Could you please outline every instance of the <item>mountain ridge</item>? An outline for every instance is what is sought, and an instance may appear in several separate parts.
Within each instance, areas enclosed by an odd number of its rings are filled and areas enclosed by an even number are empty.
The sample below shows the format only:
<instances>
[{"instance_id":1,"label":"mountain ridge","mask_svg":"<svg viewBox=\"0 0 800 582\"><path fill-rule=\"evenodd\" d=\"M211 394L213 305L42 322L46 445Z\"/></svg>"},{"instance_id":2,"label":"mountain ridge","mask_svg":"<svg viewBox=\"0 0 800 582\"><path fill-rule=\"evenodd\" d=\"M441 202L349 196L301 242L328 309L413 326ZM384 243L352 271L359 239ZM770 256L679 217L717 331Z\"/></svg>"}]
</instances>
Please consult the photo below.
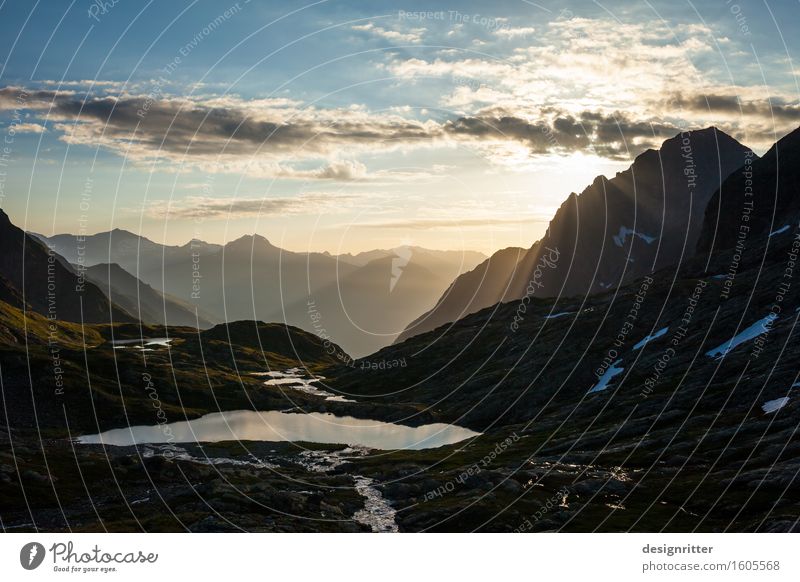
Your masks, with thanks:
<instances>
[{"instance_id":1,"label":"mountain ridge","mask_svg":"<svg viewBox=\"0 0 800 582\"><path fill-rule=\"evenodd\" d=\"M501 302L521 299L533 291L537 297L570 296L604 291L647 273L675 263L693 254L695 242L700 232L706 204L724 178L741 166L749 149L730 136L713 127L680 133L664 141L658 150L648 149L636 156L630 167L609 178L600 174L580 193L571 192L557 210L541 240L535 242L518 260L496 276L504 279L503 283L493 282L495 293L485 293L473 283L466 282L464 275L450 287L461 290L458 295L443 296L432 312L425 313L413 322L414 328L404 330L400 337L404 339L454 320L454 315L474 312ZM558 258L557 265L545 255L551 255L554 249Z\"/></svg>"}]
</instances>

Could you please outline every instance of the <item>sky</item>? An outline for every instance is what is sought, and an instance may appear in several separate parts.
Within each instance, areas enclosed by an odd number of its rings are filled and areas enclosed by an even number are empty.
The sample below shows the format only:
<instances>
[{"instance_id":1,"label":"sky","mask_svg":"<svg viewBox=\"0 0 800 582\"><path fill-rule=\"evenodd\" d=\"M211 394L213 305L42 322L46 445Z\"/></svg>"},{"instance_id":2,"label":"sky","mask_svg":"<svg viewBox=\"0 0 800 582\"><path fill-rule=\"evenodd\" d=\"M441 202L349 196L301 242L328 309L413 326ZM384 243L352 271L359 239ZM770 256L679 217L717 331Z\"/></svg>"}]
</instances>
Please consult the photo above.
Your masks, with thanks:
<instances>
[{"instance_id":1,"label":"sky","mask_svg":"<svg viewBox=\"0 0 800 582\"><path fill-rule=\"evenodd\" d=\"M450 2L262 1L6 0L0 6L0 207L22 228L47 235L67 232L85 235L121 227L165 244L182 244L193 238L222 243L256 232L283 248L298 251L354 252L410 244L439 249L471 249L489 253L508 246L528 247L544 234L549 221L570 192L581 192L599 173L610 177L629 166L635 156L683 130L716 125L759 153L800 124L800 86L793 67L800 48L800 1L550 1Z\"/></svg>"}]
</instances>

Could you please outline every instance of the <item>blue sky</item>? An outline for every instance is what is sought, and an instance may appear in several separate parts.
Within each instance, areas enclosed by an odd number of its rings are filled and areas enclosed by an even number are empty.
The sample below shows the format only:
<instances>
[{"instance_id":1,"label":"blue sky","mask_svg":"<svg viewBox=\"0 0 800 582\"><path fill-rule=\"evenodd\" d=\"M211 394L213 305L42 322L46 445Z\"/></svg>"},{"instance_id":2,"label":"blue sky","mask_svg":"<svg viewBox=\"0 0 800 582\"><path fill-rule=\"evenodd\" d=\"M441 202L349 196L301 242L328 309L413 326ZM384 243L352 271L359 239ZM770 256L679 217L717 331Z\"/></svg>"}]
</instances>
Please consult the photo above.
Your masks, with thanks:
<instances>
[{"instance_id":1,"label":"blue sky","mask_svg":"<svg viewBox=\"0 0 800 582\"><path fill-rule=\"evenodd\" d=\"M685 128L717 125L759 152L800 123L797 80L792 68L798 49L799 2L435 2L166 2L6 1L0 7L0 127L10 151L0 186L0 203L17 223L44 234L126 228L159 241L180 244L194 237L221 243L255 231L292 250L354 251L409 243L438 248L470 248L488 252L510 245L528 246L543 233L551 215L571 191L579 191L599 173L611 174L627 166L635 155Z\"/></svg>"}]
</instances>

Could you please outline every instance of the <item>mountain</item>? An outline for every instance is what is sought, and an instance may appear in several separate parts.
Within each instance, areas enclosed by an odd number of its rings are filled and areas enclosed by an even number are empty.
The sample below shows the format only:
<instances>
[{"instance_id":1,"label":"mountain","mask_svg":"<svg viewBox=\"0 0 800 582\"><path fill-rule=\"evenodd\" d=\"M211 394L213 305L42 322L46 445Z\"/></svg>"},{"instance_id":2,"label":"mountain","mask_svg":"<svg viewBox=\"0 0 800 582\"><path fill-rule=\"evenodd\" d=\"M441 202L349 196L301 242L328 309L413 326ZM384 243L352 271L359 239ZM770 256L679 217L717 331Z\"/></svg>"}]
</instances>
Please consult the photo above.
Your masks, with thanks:
<instances>
[{"instance_id":1,"label":"mountain","mask_svg":"<svg viewBox=\"0 0 800 582\"><path fill-rule=\"evenodd\" d=\"M411 246L338 256L318 252L300 253L279 248L261 235L245 235L224 245L216 245L195 240L181 246L165 246L123 230L117 229L80 239L72 235L41 237L71 262L77 262L80 257L86 266L114 263L158 292L193 311L197 309L212 323L239 320L256 320L281 322L333 338L353 355L364 355L390 343L416 315L433 306L452 280L485 258L483 254L472 252L438 251ZM117 289L121 296L130 297L136 285L130 279L125 289ZM312 319L309 301L315 302L321 314ZM163 322L163 316L153 321L151 311L147 321Z\"/></svg>"},{"instance_id":2,"label":"mountain","mask_svg":"<svg viewBox=\"0 0 800 582\"><path fill-rule=\"evenodd\" d=\"M114 302L145 323L206 328L213 325L203 317L196 314L194 310L154 289L149 285L139 280L116 264L101 264L88 267L85 274L87 279L94 283Z\"/></svg>"},{"instance_id":3,"label":"mountain","mask_svg":"<svg viewBox=\"0 0 800 582\"><path fill-rule=\"evenodd\" d=\"M366 504L355 492L368 482L390 508L404 508L388 518L402 531L513 531L524 527L539 531L796 531L800 496L794 487L800 456L796 433L800 403L796 362L790 357L797 341L793 313L800 302L800 288L792 286L783 298L786 313L765 323L784 275L793 238L758 236L742 258L736 292L724 300L721 281L711 274L722 271L735 254L729 250L698 257L621 286L617 291L567 299L532 298L516 332L509 329L520 303L498 304L458 320L444 339L436 332L423 333L356 362L338 362L339 347L293 327L244 320L202 331L170 328L171 345L148 350L112 349L107 340L163 336L164 328L134 324L66 326L60 357L64 386L59 392L47 341L49 321L0 303L0 359L3 363L3 395L0 417L8 419L0 437L0 511L6 528L108 531L187 529L193 531L353 529ZM155 426L233 410L333 413L341 417L399 422L407 427L438 422L454 423L483 433L453 445L361 455L345 445L250 440L140 448L75 444L76 436L139 425ZM265 385L264 372L286 371L291 365L318 379L309 392L306 385ZM22 346L26 324L37 341ZM102 499L102 519L92 499Z\"/></svg>"},{"instance_id":4,"label":"mountain","mask_svg":"<svg viewBox=\"0 0 800 582\"><path fill-rule=\"evenodd\" d=\"M489 282L491 289L485 293L481 288L487 278L476 275L455 282L446 295L441 298L433 312L424 315L399 337L406 338L452 321L455 315L473 312L501 301L510 301L533 295L540 297L570 296L607 290L661 268L678 264L693 254L700 232L707 203L726 177L742 166L750 150L728 135L713 127L679 134L665 141L658 150L649 149L637 156L631 166L611 179L599 175L581 194L572 193L557 211L544 237L530 248L518 262L508 261L508 253L497 257L497 263L508 265L503 272L496 272Z\"/></svg>"},{"instance_id":5,"label":"mountain","mask_svg":"<svg viewBox=\"0 0 800 582\"><path fill-rule=\"evenodd\" d=\"M80 277L76 272L69 268L63 258L48 248L40 241L13 225L4 211L0 210L0 277L2 281L1 298L19 308L23 307L52 318L64 321L94 323L113 321L125 322L135 320L130 314L110 301L102 291L93 283Z\"/></svg>"},{"instance_id":6,"label":"mountain","mask_svg":"<svg viewBox=\"0 0 800 582\"><path fill-rule=\"evenodd\" d=\"M703 233L697 244L698 252L707 253L736 246L741 237L742 244L749 245L749 240L759 235L786 231L788 226L795 225L800 219L800 165L797 161L800 157L800 127L775 143L762 158L753 158L738 171L730 175L712 197L707 207L704 218Z\"/></svg>"},{"instance_id":7,"label":"mountain","mask_svg":"<svg viewBox=\"0 0 800 582\"><path fill-rule=\"evenodd\" d=\"M520 260L525 254L527 250L516 247L510 247L498 251L470 271L459 276L452 282L433 308L409 324L396 340L399 342L419 333L437 328L483 308L504 301L508 292L509 274L513 273Z\"/></svg>"}]
</instances>

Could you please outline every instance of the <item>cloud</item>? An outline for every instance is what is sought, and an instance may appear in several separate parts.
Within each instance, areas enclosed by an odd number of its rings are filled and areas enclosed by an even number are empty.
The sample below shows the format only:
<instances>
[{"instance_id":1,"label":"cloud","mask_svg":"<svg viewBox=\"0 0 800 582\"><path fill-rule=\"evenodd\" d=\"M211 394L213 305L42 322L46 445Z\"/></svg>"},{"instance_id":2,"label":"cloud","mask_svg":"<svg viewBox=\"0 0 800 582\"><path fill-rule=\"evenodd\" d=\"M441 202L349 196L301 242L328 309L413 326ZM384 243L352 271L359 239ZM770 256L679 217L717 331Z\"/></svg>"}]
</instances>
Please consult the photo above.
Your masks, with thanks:
<instances>
[{"instance_id":1,"label":"cloud","mask_svg":"<svg viewBox=\"0 0 800 582\"><path fill-rule=\"evenodd\" d=\"M447 76L480 79L497 79L518 72L518 67L513 63L499 59L490 60L474 58L451 60L447 60L440 58L430 61L418 58L410 58L406 59L395 59L384 65L392 74L398 77L408 79L416 77L442 77Z\"/></svg>"},{"instance_id":2,"label":"cloud","mask_svg":"<svg viewBox=\"0 0 800 582\"><path fill-rule=\"evenodd\" d=\"M677 110L687 110L691 112L719 114L730 114L741 117L754 117L766 120L776 119L782 121L790 121L796 123L800 120L800 102L788 103L782 98L771 98L757 101L749 100L738 95L728 94L698 94L690 95L678 93L667 99L666 105Z\"/></svg>"},{"instance_id":3,"label":"cloud","mask_svg":"<svg viewBox=\"0 0 800 582\"><path fill-rule=\"evenodd\" d=\"M20 134L25 133L29 133L40 134L46 131L46 127L44 125L36 123L16 123L9 126L13 128L14 132Z\"/></svg>"},{"instance_id":4,"label":"cloud","mask_svg":"<svg viewBox=\"0 0 800 582\"><path fill-rule=\"evenodd\" d=\"M535 216L524 216L504 218L488 216L484 218L469 218L417 219L364 223L354 225L359 228L426 230L453 229L507 225L534 223L548 223L553 217Z\"/></svg>"},{"instance_id":5,"label":"cloud","mask_svg":"<svg viewBox=\"0 0 800 582\"><path fill-rule=\"evenodd\" d=\"M61 98L67 98L75 95L74 91L64 90L60 91L32 89L16 86L8 86L0 89L0 111L11 110L30 110L35 109L40 110L47 109L52 101L58 96Z\"/></svg>"},{"instance_id":6,"label":"cloud","mask_svg":"<svg viewBox=\"0 0 800 582\"><path fill-rule=\"evenodd\" d=\"M612 124L610 132L598 127L594 135L597 140L635 134L645 141L652 125L658 137L678 126L696 128L715 125L734 135L757 139L753 147L768 147L771 134L782 134L796 127L799 104L796 95L757 85L731 85L717 79L716 71L748 66L742 60L752 57L746 53L737 58L727 51L722 62L717 44L729 42L715 34L709 26L698 24L669 25L659 21L623 22L606 18L561 18L540 26L514 48L497 56L458 56L464 53L440 54L435 58L406 58L393 54L383 67L396 76L412 83L431 83L440 90L440 105L476 116L478 111L490 105L508 112L509 116L529 123L504 120L511 134L523 134L523 143L535 145L533 152L540 151L541 140L532 137L538 127L528 127L532 120L538 126L543 120L543 112L557 104L561 115L581 119L589 112L608 118L624 110L626 121L620 133ZM517 29L521 38L523 26L518 29L502 27L493 32L511 40ZM441 90L442 80L452 82L451 90ZM586 140L576 138L580 148L585 147ZM458 130L466 129L463 122L454 127Z\"/></svg>"},{"instance_id":7,"label":"cloud","mask_svg":"<svg viewBox=\"0 0 800 582\"><path fill-rule=\"evenodd\" d=\"M362 162L336 160L344 154L350 157L378 151L460 144L496 153L498 143L522 144L531 155L575 151L601 151L615 157L626 156L633 138L652 140L675 128L619 113L583 112L576 115L548 107L524 115L501 107L486 108L442 122L413 120L395 113L371 113L360 107L329 109L301 108L293 101L284 99L247 101L236 97L193 99L150 95L88 96L69 91L28 91L14 87L0 88L0 107L14 108L24 94L25 107L35 110L47 109L47 116L62 140L70 144L104 147L139 162L163 161L172 170L197 166L212 172L244 173L260 177L347 181L370 179L366 168ZM315 160L327 160L313 169L298 168L298 162L306 166Z\"/></svg>"},{"instance_id":8,"label":"cloud","mask_svg":"<svg viewBox=\"0 0 800 582\"><path fill-rule=\"evenodd\" d=\"M522 144L533 154L563 153L579 151L588 152L612 159L628 159L632 149L639 149L640 145L653 146L680 131L673 125L634 119L621 112L606 114L598 112L583 112L576 116L557 110L551 110L552 116L535 119L522 118L504 110L488 109L483 113L459 118L446 124L444 130L458 136L468 136L479 140L483 139L504 140Z\"/></svg>"},{"instance_id":9,"label":"cloud","mask_svg":"<svg viewBox=\"0 0 800 582\"><path fill-rule=\"evenodd\" d=\"M337 193L313 192L294 197L275 197L227 199L204 197L189 197L176 201L151 201L143 211L148 217L160 219L199 219L206 220L235 218L318 214L323 212L328 213L343 209L354 197Z\"/></svg>"},{"instance_id":10,"label":"cloud","mask_svg":"<svg viewBox=\"0 0 800 582\"><path fill-rule=\"evenodd\" d=\"M343 181L348 181L361 179L366 176L366 166L360 162L348 161L346 162L336 162L318 170L312 172L312 176L319 179L327 179Z\"/></svg>"},{"instance_id":11,"label":"cloud","mask_svg":"<svg viewBox=\"0 0 800 582\"><path fill-rule=\"evenodd\" d=\"M275 170L267 173L279 178L349 181L364 180L367 176L367 170L365 165L356 161L341 161L328 164L319 168L308 170L301 170L281 165Z\"/></svg>"},{"instance_id":12,"label":"cloud","mask_svg":"<svg viewBox=\"0 0 800 582\"><path fill-rule=\"evenodd\" d=\"M418 43L422 41L422 37L426 30L425 28L414 28L403 32L392 30L377 26L371 23L360 25L351 26L354 31L367 32L374 36L395 42L414 43Z\"/></svg>"},{"instance_id":13,"label":"cloud","mask_svg":"<svg viewBox=\"0 0 800 582\"><path fill-rule=\"evenodd\" d=\"M620 159L629 157L632 149L653 144L678 131L675 126L626 113L588 110L575 113L550 106L537 108L487 107L444 121L408 119L395 111L372 113L361 107L328 109L302 108L295 102L285 99L244 100L235 96L191 99L158 95L88 96L69 91L30 91L9 87L0 90L0 107L15 107L23 93L25 106L34 110L46 109L52 128L69 144L106 148L139 163L160 162L169 172L198 167L208 172L241 173L256 177L289 179L346 181L380 179L369 174L365 165L355 159L358 155L424 147L459 145L479 149L491 160L502 164L541 154L584 152Z\"/></svg>"},{"instance_id":14,"label":"cloud","mask_svg":"<svg viewBox=\"0 0 800 582\"><path fill-rule=\"evenodd\" d=\"M335 160L343 151L358 152L401 148L415 142L427 144L443 135L437 123L412 120L394 113L371 114L358 107L331 109L301 108L286 99L248 101L231 97L221 99L169 97L158 94L111 96L82 96L71 91L30 91L16 87L0 88L0 109L47 110L46 116L65 142L78 145L99 146L125 155L133 161L149 162L155 159L175 164L194 164L211 165L221 171L250 171L260 176L266 176L350 180L364 177L366 170L362 163L330 161L322 169L309 171L291 170L284 161Z\"/></svg>"},{"instance_id":15,"label":"cloud","mask_svg":"<svg viewBox=\"0 0 800 582\"><path fill-rule=\"evenodd\" d=\"M531 27L500 27L493 31L498 36L508 39L514 39L529 36L535 33L535 28Z\"/></svg>"},{"instance_id":16,"label":"cloud","mask_svg":"<svg viewBox=\"0 0 800 582\"><path fill-rule=\"evenodd\" d=\"M374 113L361 105L333 108L306 107L291 98L244 99L235 95L174 96L154 84L147 93L114 95L66 90L10 87L0 88L0 110L28 110L67 143L107 149L138 163L158 163L169 172L200 168L207 172L238 173L256 177L305 180L366 181L379 179L358 160L359 156L432 147L473 147L492 162L522 168L531 156L581 152L614 159L628 159L646 147L652 147L684 128L695 129L713 124L739 138L753 136L769 145L770 136L795 127L800 116L800 105L779 94L760 99L758 86L736 89L694 83L701 76L688 56L706 50L707 28L692 26L681 31L684 43L667 43L662 25L616 24L614 40L605 37L609 24L580 18L547 24L531 45L516 49L508 59L439 57L433 60L393 57L382 67L405 80L453 78L455 89L441 92L441 105L457 109L443 119L412 118L428 111L398 106ZM358 29L374 34L385 30L370 23ZM28 129L36 131L45 126L35 122Z\"/></svg>"}]
</instances>

